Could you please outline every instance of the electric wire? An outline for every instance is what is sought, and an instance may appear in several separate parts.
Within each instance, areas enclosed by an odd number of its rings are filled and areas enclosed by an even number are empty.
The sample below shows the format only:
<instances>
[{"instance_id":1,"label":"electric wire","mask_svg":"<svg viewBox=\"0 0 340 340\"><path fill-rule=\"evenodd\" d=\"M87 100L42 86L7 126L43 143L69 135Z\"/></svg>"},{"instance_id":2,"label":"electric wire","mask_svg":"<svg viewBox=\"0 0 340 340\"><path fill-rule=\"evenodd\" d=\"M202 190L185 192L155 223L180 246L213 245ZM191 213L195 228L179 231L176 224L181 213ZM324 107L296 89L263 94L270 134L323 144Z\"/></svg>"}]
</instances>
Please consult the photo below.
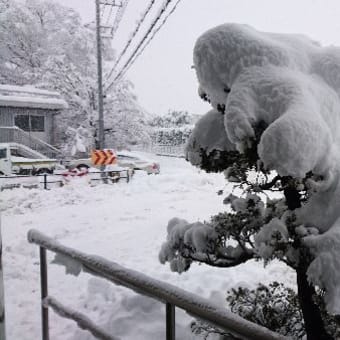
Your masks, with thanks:
<instances>
[{"instance_id":1,"label":"electric wire","mask_svg":"<svg viewBox=\"0 0 340 340\"><path fill-rule=\"evenodd\" d=\"M163 14L166 10L169 5L172 1L173 0L166 0L154 21L152 23L147 31L136 47L135 49L126 62L119 73L121 73L123 69L127 66L138 52L141 47L148 37L157 23L160 19Z\"/></svg>"},{"instance_id":2,"label":"electric wire","mask_svg":"<svg viewBox=\"0 0 340 340\"><path fill-rule=\"evenodd\" d=\"M113 24L111 31L111 38L113 39L116 32L124 15L126 8L129 2L129 0L124 0L126 1L122 1L122 5L118 8Z\"/></svg>"},{"instance_id":3,"label":"electric wire","mask_svg":"<svg viewBox=\"0 0 340 340\"><path fill-rule=\"evenodd\" d=\"M167 0L157 16L150 26L149 28L141 40L138 44L133 52L122 68L117 74L117 75L111 83L106 87L105 91L108 91L113 85L118 78L130 63L136 55L141 47L148 37L154 28L157 23L160 19L162 15L166 10L168 6L172 1L173 0Z\"/></svg>"},{"instance_id":4,"label":"electric wire","mask_svg":"<svg viewBox=\"0 0 340 340\"><path fill-rule=\"evenodd\" d=\"M110 21L111 21L111 18L113 11L114 6L110 6L109 13L107 16L106 22L106 26L108 26ZM106 6L104 6L104 8L103 13L105 10Z\"/></svg>"},{"instance_id":5,"label":"electric wire","mask_svg":"<svg viewBox=\"0 0 340 340\"><path fill-rule=\"evenodd\" d=\"M138 57L143 53L146 48L151 42L155 36L164 25L168 19L173 13L176 9L181 0L178 0L174 6L164 19L160 25L155 29L152 35L140 50L135 56L128 66L118 74L117 75L114 80L114 82L124 76L124 75L130 68L135 62Z\"/></svg>"},{"instance_id":6,"label":"electric wire","mask_svg":"<svg viewBox=\"0 0 340 340\"><path fill-rule=\"evenodd\" d=\"M103 10L101 10L100 18L101 22L103 20L106 7L107 6L103 6Z\"/></svg>"},{"instance_id":7,"label":"electric wire","mask_svg":"<svg viewBox=\"0 0 340 340\"><path fill-rule=\"evenodd\" d=\"M152 8L155 3L155 0L151 0L149 4L141 18L136 27L130 36L122 51L118 57L115 63L109 73L107 77L108 80L111 77L115 70L117 66L123 57L126 53L127 49L129 48L137 33L139 32L140 28L148 14L149 14Z\"/></svg>"}]
</instances>

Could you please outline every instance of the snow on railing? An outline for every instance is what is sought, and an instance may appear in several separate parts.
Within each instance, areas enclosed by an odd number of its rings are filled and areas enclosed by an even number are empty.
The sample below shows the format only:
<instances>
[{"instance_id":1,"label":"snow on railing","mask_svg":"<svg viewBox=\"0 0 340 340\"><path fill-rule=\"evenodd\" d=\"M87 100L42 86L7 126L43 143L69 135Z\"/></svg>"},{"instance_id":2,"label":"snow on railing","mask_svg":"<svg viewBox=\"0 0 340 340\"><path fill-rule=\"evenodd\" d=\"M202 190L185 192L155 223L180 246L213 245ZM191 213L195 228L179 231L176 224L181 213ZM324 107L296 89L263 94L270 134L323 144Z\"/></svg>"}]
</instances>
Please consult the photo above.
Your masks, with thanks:
<instances>
[{"instance_id":1,"label":"snow on railing","mask_svg":"<svg viewBox=\"0 0 340 340\"><path fill-rule=\"evenodd\" d=\"M122 285L133 290L138 293L145 295L160 301L166 304L166 340L175 340L175 307L179 307L191 315L197 317L217 326L240 339L265 340L271 340L288 339L283 336L244 319L239 316L217 306L212 303L208 300L167 283L152 278L139 272L125 268L117 263L107 260L99 256L90 255L62 245L54 240L35 230L28 231L28 242L36 244L40 246L41 293L42 301L42 328L43 340L49 340L48 323L48 307L53 301L60 314L75 321L81 319L81 327L92 332L98 331L97 325L95 326L79 313L76 314L69 309L64 307L48 296L46 249L65 257L73 263L77 263L80 269L106 279L116 284ZM97 334L96 336L101 339L107 339L106 337L102 337Z\"/></svg>"},{"instance_id":2,"label":"snow on railing","mask_svg":"<svg viewBox=\"0 0 340 340\"><path fill-rule=\"evenodd\" d=\"M32 135L16 126L11 126L9 127L0 127L0 142L3 143L11 143L11 142L20 144L30 148L46 156L51 157L56 157L60 155L61 151L49 144L33 136Z\"/></svg>"},{"instance_id":3,"label":"snow on railing","mask_svg":"<svg viewBox=\"0 0 340 340\"><path fill-rule=\"evenodd\" d=\"M116 340L120 339L109 334L101 329L96 325L86 316L70 308L63 305L54 298L49 296L43 300L43 304L46 308L51 307L59 316L70 319L74 320L77 324L79 328L90 331L94 336L100 339L107 340Z\"/></svg>"}]
</instances>

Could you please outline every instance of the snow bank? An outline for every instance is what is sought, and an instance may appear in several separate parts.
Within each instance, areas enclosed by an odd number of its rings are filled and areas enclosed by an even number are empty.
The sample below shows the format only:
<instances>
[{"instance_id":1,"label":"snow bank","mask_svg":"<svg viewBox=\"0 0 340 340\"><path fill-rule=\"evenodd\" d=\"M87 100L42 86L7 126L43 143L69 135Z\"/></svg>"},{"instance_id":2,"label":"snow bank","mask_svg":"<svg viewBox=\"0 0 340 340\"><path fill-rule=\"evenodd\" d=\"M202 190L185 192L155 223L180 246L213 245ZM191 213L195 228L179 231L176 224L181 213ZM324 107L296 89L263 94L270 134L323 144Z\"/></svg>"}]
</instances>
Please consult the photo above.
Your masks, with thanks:
<instances>
[{"instance_id":1,"label":"snow bank","mask_svg":"<svg viewBox=\"0 0 340 340\"><path fill-rule=\"evenodd\" d=\"M187 221L197 217L202 221L224 208L220 196L216 196L216 188L225 187L225 182L222 174L207 174L196 169L182 159L151 156L162 166L162 172L156 176L149 176L142 172L137 172L128 185L123 180L114 185L97 184L94 188L80 181L73 181L63 187L51 190L21 189L3 191L0 195L0 206L2 210L3 259L5 282L6 323L8 338L24 340L39 339L41 335L40 322L40 295L39 256L38 247L27 242L27 230L34 228L54 237L59 242L82 251L99 255L128 267L142 272L160 280L165 281L218 303L222 309L226 306L225 297L226 291L245 283L252 288L259 282L266 284L274 280L284 281L290 288L295 286L294 273L283 264L273 261L265 270L260 263L252 262L226 270L204 266L193 266L190 272L179 275L169 272L168 268L160 264L157 258L159 247L163 240L165 231L163 227L172 216L176 215ZM48 256L49 268L49 292L63 303L83 313L101 327L125 340L139 340L164 339L165 308L163 304L106 281L83 274L78 277L67 275L61 266L50 264L52 258ZM61 340L95 340L93 336L82 330L78 330L73 322L60 318L51 311L50 316L51 339ZM197 338L190 331L189 325L193 318L178 309L176 313L177 339L190 340Z\"/></svg>"},{"instance_id":2,"label":"snow bank","mask_svg":"<svg viewBox=\"0 0 340 340\"><path fill-rule=\"evenodd\" d=\"M126 339L130 340L139 339L165 339L165 307L161 302L145 296L137 294L130 290L120 286L116 286L107 281L96 278L90 278L88 282L88 294L86 300L86 313L90 314L92 319L99 323L103 329L121 339ZM181 339L193 340L189 325L191 318L177 308L176 315L176 336ZM82 330L76 330L75 334L69 340L95 340L88 332ZM98 311L101 311L101 316L98 317ZM133 322L133 327L130 326Z\"/></svg>"},{"instance_id":3,"label":"snow bank","mask_svg":"<svg viewBox=\"0 0 340 340\"><path fill-rule=\"evenodd\" d=\"M309 278L316 284L327 289L326 301L329 311L340 314L340 263L337 259L340 249L340 170L339 166L340 128L340 48L332 47L324 47L304 36L264 33L245 25L233 24L225 24L209 30L198 39L194 49L194 63L199 83L199 95L211 103L215 111L208 112L196 125L187 147L187 157L192 164L205 168L204 161L213 159L219 166L214 168L219 171L228 167L224 151L235 149L242 153L255 146L259 159L265 168L276 171L279 175L304 178L309 171L323 179L317 183L309 182L309 201L296 211L299 223L308 228L316 228L321 235L306 236L306 245L312 247L316 258L309 268ZM276 231L284 235L286 231L276 222ZM264 244L268 241L262 234L257 241ZM265 228L270 229L274 225L270 224Z\"/></svg>"}]
</instances>

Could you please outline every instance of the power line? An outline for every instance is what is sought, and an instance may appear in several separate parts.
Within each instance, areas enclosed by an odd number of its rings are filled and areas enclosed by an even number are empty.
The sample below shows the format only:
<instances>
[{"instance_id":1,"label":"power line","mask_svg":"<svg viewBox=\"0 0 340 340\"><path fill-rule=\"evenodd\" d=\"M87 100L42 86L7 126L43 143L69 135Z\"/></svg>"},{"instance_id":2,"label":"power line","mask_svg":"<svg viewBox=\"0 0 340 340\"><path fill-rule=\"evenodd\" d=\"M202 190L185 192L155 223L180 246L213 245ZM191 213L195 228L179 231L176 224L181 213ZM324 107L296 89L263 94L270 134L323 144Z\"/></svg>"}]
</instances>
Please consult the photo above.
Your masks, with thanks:
<instances>
[{"instance_id":1,"label":"power line","mask_svg":"<svg viewBox=\"0 0 340 340\"><path fill-rule=\"evenodd\" d=\"M140 48L146 40L161 17L166 10L168 6L172 1L173 0L166 0L154 21L152 23L147 31L144 36L138 44L133 52L122 68L122 70L128 65L137 53ZM118 72L121 73L121 72L122 71Z\"/></svg>"},{"instance_id":2,"label":"power line","mask_svg":"<svg viewBox=\"0 0 340 340\"><path fill-rule=\"evenodd\" d=\"M152 23L147 31L129 58L124 65L121 70L118 74L119 76L121 75L123 70L130 64L131 60L135 57L139 50L150 34L157 23L160 19L162 15L166 10L168 6L171 2L173 0L166 0L163 7L162 7L154 21ZM116 79L118 79L117 76L115 78L109 85L106 89L106 91L112 87Z\"/></svg>"},{"instance_id":3,"label":"power line","mask_svg":"<svg viewBox=\"0 0 340 340\"><path fill-rule=\"evenodd\" d=\"M114 35L119 27L119 25L123 17L126 8L128 4L129 0L120 0L119 2L115 0L100 0L101 11L101 15L100 20L106 23L101 25L102 34L103 38L108 38L113 39ZM112 14L114 13L114 7L118 7L118 9L113 17ZM108 11L105 10L109 7ZM111 22L112 19L112 24Z\"/></svg>"},{"instance_id":4,"label":"power line","mask_svg":"<svg viewBox=\"0 0 340 340\"><path fill-rule=\"evenodd\" d=\"M108 26L111 19L111 14L112 16L114 6L110 6L109 13L107 17L106 24L106 26ZM106 6L104 6L104 11L103 9L102 14L103 16L106 8Z\"/></svg>"},{"instance_id":5,"label":"power line","mask_svg":"<svg viewBox=\"0 0 340 340\"><path fill-rule=\"evenodd\" d=\"M142 48L136 55L130 63L124 70L122 69L120 73L115 77L114 82L116 81L124 75L130 68L135 62L138 57L142 54L147 46L148 46L155 36L164 25L168 19L173 13L176 9L181 0L178 0L174 6L168 14L164 19L160 25L155 29L152 35L144 45Z\"/></svg>"},{"instance_id":6,"label":"power line","mask_svg":"<svg viewBox=\"0 0 340 340\"><path fill-rule=\"evenodd\" d=\"M121 7L118 9L115 17L111 31L111 34L112 38L113 38L116 32L123 17L127 6L129 2L129 0L124 0L126 1L122 1Z\"/></svg>"},{"instance_id":7,"label":"power line","mask_svg":"<svg viewBox=\"0 0 340 340\"><path fill-rule=\"evenodd\" d=\"M132 33L126 44L109 73L107 77L108 80L112 75L120 61L125 54L139 30L145 19L151 10L155 2L155 0L151 0L148 6L144 12L134 31Z\"/></svg>"},{"instance_id":8,"label":"power line","mask_svg":"<svg viewBox=\"0 0 340 340\"><path fill-rule=\"evenodd\" d=\"M100 6L100 18L101 22L103 22L105 17L106 17L105 15L106 11L106 7L110 7L109 11L109 15L107 16L109 19L112 13L113 7L119 7L122 5L117 5L115 0L110 0L112 1L106 0L101 0L99 4ZM108 22L105 23L108 24Z\"/></svg>"},{"instance_id":9,"label":"power line","mask_svg":"<svg viewBox=\"0 0 340 340\"><path fill-rule=\"evenodd\" d=\"M106 7L105 5L104 7L100 14L100 19L102 23L103 20Z\"/></svg>"}]
</instances>

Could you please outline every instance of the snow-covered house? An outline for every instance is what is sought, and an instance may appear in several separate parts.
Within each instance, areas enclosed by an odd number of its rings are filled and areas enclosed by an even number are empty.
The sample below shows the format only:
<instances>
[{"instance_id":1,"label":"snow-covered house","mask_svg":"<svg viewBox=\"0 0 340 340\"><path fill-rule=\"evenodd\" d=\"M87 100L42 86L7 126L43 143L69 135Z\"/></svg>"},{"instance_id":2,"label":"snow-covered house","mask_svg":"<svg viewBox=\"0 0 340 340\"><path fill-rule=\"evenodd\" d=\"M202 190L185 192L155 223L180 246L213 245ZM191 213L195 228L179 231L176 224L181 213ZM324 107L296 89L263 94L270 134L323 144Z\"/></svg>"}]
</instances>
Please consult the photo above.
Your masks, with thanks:
<instances>
[{"instance_id":1,"label":"snow-covered house","mask_svg":"<svg viewBox=\"0 0 340 340\"><path fill-rule=\"evenodd\" d=\"M17 143L23 145L48 156L55 156L59 152L53 146L55 142L55 115L68 107L67 103L62 99L59 93L38 89L31 86L22 86L0 85L0 142L5 143Z\"/></svg>"}]
</instances>

